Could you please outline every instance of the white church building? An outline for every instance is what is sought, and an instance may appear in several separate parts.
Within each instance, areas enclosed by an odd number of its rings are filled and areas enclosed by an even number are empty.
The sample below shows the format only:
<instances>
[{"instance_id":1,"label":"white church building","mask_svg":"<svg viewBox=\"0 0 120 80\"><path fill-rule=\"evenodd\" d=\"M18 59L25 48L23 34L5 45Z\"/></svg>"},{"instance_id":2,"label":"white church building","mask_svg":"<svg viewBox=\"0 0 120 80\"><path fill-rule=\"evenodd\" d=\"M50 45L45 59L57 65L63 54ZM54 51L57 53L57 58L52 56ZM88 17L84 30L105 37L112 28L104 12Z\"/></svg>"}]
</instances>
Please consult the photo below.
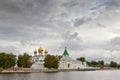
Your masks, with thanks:
<instances>
[{"instance_id":1,"label":"white church building","mask_svg":"<svg viewBox=\"0 0 120 80\"><path fill-rule=\"evenodd\" d=\"M69 54L66 48L65 47L64 53L63 51L62 57L59 62L59 67L57 68L62 69L83 69L87 67L86 62L83 62L83 63L80 61L76 60L72 60L70 56L69 58ZM37 52L35 49L34 54L34 56L32 58L33 62L33 66L32 64L31 68L36 69L45 69L44 64L44 60L46 56L48 53L48 51L43 49L44 48L40 47Z\"/></svg>"},{"instance_id":2,"label":"white church building","mask_svg":"<svg viewBox=\"0 0 120 80\"><path fill-rule=\"evenodd\" d=\"M64 52L61 59L60 58L59 64L59 68L62 69L83 69L87 67L86 62L83 62L83 63L80 61L76 60L72 60L70 56L69 58L69 54L66 48L65 48Z\"/></svg>"}]
</instances>

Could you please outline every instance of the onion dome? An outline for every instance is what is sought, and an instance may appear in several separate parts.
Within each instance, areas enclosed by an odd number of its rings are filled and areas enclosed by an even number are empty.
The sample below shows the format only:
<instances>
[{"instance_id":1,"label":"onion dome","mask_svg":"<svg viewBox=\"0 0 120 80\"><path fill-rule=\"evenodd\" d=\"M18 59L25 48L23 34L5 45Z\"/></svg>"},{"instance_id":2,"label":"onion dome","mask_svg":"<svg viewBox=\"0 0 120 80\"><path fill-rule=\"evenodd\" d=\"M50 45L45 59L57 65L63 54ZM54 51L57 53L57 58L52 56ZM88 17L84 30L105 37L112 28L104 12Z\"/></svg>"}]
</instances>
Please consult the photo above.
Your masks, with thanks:
<instances>
[{"instance_id":1,"label":"onion dome","mask_svg":"<svg viewBox=\"0 0 120 80\"><path fill-rule=\"evenodd\" d=\"M43 52L43 48L41 46L38 50L39 53L42 53Z\"/></svg>"},{"instance_id":2,"label":"onion dome","mask_svg":"<svg viewBox=\"0 0 120 80\"><path fill-rule=\"evenodd\" d=\"M48 51L46 49L44 53L47 54L48 54Z\"/></svg>"},{"instance_id":3,"label":"onion dome","mask_svg":"<svg viewBox=\"0 0 120 80\"><path fill-rule=\"evenodd\" d=\"M37 54L37 51L35 49L34 54Z\"/></svg>"}]
</instances>

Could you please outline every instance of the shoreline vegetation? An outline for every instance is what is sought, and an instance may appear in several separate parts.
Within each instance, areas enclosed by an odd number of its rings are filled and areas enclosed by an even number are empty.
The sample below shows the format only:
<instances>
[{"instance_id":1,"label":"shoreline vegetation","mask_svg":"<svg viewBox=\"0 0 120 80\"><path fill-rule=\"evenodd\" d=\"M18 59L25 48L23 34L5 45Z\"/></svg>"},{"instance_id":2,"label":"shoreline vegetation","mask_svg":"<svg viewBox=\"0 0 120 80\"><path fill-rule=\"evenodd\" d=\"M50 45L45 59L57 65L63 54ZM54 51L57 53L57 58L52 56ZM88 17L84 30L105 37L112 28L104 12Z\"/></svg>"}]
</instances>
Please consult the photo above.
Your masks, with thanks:
<instances>
[{"instance_id":1,"label":"shoreline vegetation","mask_svg":"<svg viewBox=\"0 0 120 80\"><path fill-rule=\"evenodd\" d=\"M0 73L35 73L44 72L48 73L59 72L64 72L77 71L91 71L104 70L120 70L117 68L105 67L107 68L92 68L78 69L39 69L25 68L12 68L6 69L1 71Z\"/></svg>"}]
</instances>

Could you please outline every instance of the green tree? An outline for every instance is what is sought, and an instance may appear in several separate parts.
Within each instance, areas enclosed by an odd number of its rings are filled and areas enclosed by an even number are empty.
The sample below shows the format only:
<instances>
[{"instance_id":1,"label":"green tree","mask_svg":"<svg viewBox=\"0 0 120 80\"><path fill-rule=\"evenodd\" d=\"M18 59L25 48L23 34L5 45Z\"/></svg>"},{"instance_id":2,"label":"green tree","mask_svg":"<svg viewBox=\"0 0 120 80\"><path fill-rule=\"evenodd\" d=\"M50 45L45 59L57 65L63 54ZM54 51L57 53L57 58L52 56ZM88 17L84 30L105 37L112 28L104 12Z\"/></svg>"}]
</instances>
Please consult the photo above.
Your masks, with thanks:
<instances>
[{"instance_id":1,"label":"green tree","mask_svg":"<svg viewBox=\"0 0 120 80\"><path fill-rule=\"evenodd\" d=\"M56 56L58 59L59 61L62 57L62 55L56 55Z\"/></svg>"},{"instance_id":2,"label":"green tree","mask_svg":"<svg viewBox=\"0 0 120 80\"><path fill-rule=\"evenodd\" d=\"M17 65L18 67L22 67L23 65L23 56L21 55L18 56Z\"/></svg>"},{"instance_id":3,"label":"green tree","mask_svg":"<svg viewBox=\"0 0 120 80\"><path fill-rule=\"evenodd\" d=\"M82 62L82 65L84 61L85 62L86 61L85 57L81 57L76 59Z\"/></svg>"},{"instance_id":4,"label":"green tree","mask_svg":"<svg viewBox=\"0 0 120 80\"><path fill-rule=\"evenodd\" d=\"M16 56L11 53L10 54L4 53L0 53L0 67L5 68L10 68L15 66L16 62Z\"/></svg>"},{"instance_id":5,"label":"green tree","mask_svg":"<svg viewBox=\"0 0 120 80\"><path fill-rule=\"evenodd\" d=\"M98 67L98 62L96 61L91 61L92 66Z\"/></svg>"},{"instance_id":6,"label":"green tree","mask_svg":"<svg viewBox=\"0 0 120 80\"><path fill-rule=\"evenodd\" d=\"M6 54L5 59L5 64L6 68L14 67L16 63L16 56L11 53L12 54Z\"/></svg>"},{"instance_id":7,"label":"green tree","mask_svg":"<svg viewBox=\"0 0 120 80\"><path fill-rule=\"evenodd\" d=\"M117 67L118 65L116 62L112 61L110 63L110 67Z\"/></svg>"},{"instance_id":8,"label":"green tree","mask_svg":"<svg viewBox=\"0 0 120 80\"><path fill-rule=\"evenodd\" d=\"M44 58L45 63L44 61L44 67L49 68L53 68L57 69L59 65L58 66L59 61L58 63L58 58L56 56L52 55L47 55L45 59Z\"/></svg>"},{"instance_id":9,"label":"green tree","mask_svg":"<svg viewBox=\"0 0 120 80\"><path fill-rule=\"evenodd\" d=\"M92 62L87 61L87 64L92 67L99 67L99 65L97 61L90 61Z\"/></svg>"},{"instance_id":10,"label":"green tree","mask_svg":"<svg viewBox=\"0 0 120 80\"><path fill-rule=\"evenodd\" d=\"M100 68L104 68L104 61L98 61L98 64Z\"/></svg>"},{"instance_id":11,"label":"green tree","mask_svg":"<svg viewBox=\"0 0 120 80\"><path fill-rule=\"evenodd\" d=\"M5 57L6 53L0 53L0 67L5 68Z\"/></svg>"},{"instance_id":12,"label":"green tree","mask_svg":"<svg viewBox=\"0 0 120 80\"><path fill-rule=\"evenodd\" d=\"M24 55L20 55L18 56L17 65L18 67L29 68L30 68L32 64L31 57L32 56L30 56L26 53L22 54Z\"/></svg>"}]
</instances>

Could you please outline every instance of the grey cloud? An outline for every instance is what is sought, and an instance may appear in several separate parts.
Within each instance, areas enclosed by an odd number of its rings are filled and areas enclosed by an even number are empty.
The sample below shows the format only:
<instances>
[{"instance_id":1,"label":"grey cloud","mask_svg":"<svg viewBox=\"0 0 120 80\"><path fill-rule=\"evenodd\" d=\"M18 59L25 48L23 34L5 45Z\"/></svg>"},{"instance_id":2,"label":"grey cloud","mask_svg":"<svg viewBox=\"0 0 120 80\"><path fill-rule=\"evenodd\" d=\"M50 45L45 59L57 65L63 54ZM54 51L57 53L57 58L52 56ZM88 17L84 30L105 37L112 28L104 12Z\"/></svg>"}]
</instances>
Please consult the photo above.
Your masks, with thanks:
<instances>
[{"instance_id":1,"label":"grey cloud","mask_svg":"<svg viewBox=\"0 0 120 80\"><path fill-rule=\"evenodd\" d=\"M90 17L85 16L81 18L77 18L72 20L74 28L75 27L80 27L82 25L86 24L86 23L91 21L95 18L88 16Z\"/></svg>"},{"instance_id":2,"label":"grey cloud","mask_svg":"<svg viewBox=\"0 0 120 80\"><path fill-rule=\"evenodd\" d=\"M62 6L63 6L67 8L72 8L76 6L80 5L79 1L69 1L67 2L62 4Z\"/></svg>"},{"instance_id":3,"label":"grey cloud","mask_svg":"<svg viewBox=\"0 0 120 80\"><path fill-rule=\"evenodd\" d=\"M114 45L120 45L120 37L116 37L112 39L111 40L111 44Z\"/></svg>"},{"instance_id":4,"label":"grey cloud","mask_svg":"<svg viewBox=\"0 0 120 80\"><path fill-rule=\"evenodd\" d=\"M22 46L27 46L25 47L30 46L40 46L41 45L39 41L33 40L29 41L31 40L25 41L27 40L21 40L20 43ZM38 40L38 39L37 38L37 40Z\"/></svg>"},{"instance_id":5,"label":"grey cloud","mask_svg":"<svg viewBox=\"0 0 120 80\"><path fill-rule=\"evenodd\" d=\"M65 47L69 48L71 50L82 50L83 48L83 46L82 46L80 41L68 40L70 41L66 41L62 42L60 48L63 49Z\"/></svg>"},{"instance_id":6,"label":"grey cloud","mask_svg":"<svg viewBox=\"0 0 120 80\"><path fill-rule=\"evenodd\" d=\"M85 44L83 45L85 50L87 48L97 49L101 49L107 51L105 50L112 51L119 51L120 49L120 37L115 37L109 40L107 40L99 44L100 43L92 44L94 43L90 44Z\"/></svg>"},{"instance_id":7,"label":"grey cloud","mask_svg":"<svg viewBox=\"0 0 120 80\"><path fill-rule=\"evenodd\" d=\"M42 28L38 26L38 27L23 26L19 26L15 25L14 26L10 25L8 26L4 26L0 28L0 36L2 40L10 40L14 41L19 40L33 40L43 38L43 37L48 35L50 33L44 33L46 32L45 28L43 31Z\"/></svg>"},{"instance_id":8,"label":"grey cloud","mask_svg":"<svg viewBox=\"0 0 120 80\"><path fill-rule=\"evenodd\" d=\"M69 0L62 4L62 6L66 7L64 8L74 9L75 7L78 8L83 8L87 6L88 8L88 5L94 1L96 0L85 0L87 1L79 0Z\"/></svg>"},{"instance_id":9,"label":"grey cloud","mask_svg":"<svg viewBox=\"0 0 120 80\"><path fill-rule=\"evenodd\" d=\"M100 23L96 23L99 27L106 28L106 26Z\"/></svg>"},{"instance_id":10,"label":"grey cloud","mask_svg":"<svg viewBox=\"0 0 120 80\"><path fill-rule=\"evenodd\" d=\"M91 45L87 48L96 48L105 50L114 51L120 51L120 37L115 37L111 39L103 42L104 43L93 45L91 47Z\"/></svg>"},{"instance_id":11,"label":"grey cloud","mask_svg":"<svg viewBox=\"0 0 120 80\"><path fill-rule=\"evenodd\" d=\"M45 35L46 36L49 36L49 32L51 32L53 28L55 28L53 24L52 25L50 21L49 20L49 16L52 14L54 14L54 11L51 9L53 8L52 4L54 4L54 2L47 0L3 0L5 1L1 0L0 1L0 11L3 13L0 13L0 35L1 39L6 40L27 40L38 39L42 38L41 41Z\"/></svg>"},{"instance_id":12,"label":"grey cloud","mask_svg":"<svg viewBox=\"0 0 120 80\"><path fill-rule=\"evenodd\" d=\"M110 0L97 0L93 3L95 4L89 9L94 10L99 9L104 6L105 6L110 3Z\"/></svg>"},{"instance_id":13,"label":"grey cloud","mask_svg":"<svg viewBox=\"0 0 120 80\"><path fill-rule=\"evenodd\" d=\"M81 38L79 37L77 32L72 33L68 31L69 32L64 33L63 36L63 40L65 40L61 43L60 48L62 48L62 49L66 46L67 47L71 50L79 50L83 49L82 43L83 43Z\"/></svg>"},{"instance_id":14,"label":"grey cloud","mask_svg":"<svg viewBox=\"0 0 120 80\"><path fill-rule=\"evenodd\" d=\"M20 50L18 50L18 47L14 46L8 46L3 48L2 45L0 49L1 52L5 52L17 54L20 54Z\"/></svg>"},{"instance_id":15,"label":"grey cloud","mask_svg":"<svg viewBox=\"0 0 120 80\"><path fill-rule=\"evenodd\" d=\"M107 24L102 23L102 21L98 22L101 20L100 15L101 15L105 16L101 19L107 18L106 17L105 12L107 14L112 14L107 9L107 8L114 9L118 9L117 6L119 7L119 0L108 0L110 1L109 5L108 3L102 3L103 5L99 6L99 4L104 0L63 0L65 1L57 0L0 0L0 40L2 40L8 42L15 41L20 42L18 46L7 45L3 43L2 45L6 47L0 46L1 48L0 50L3 51L19 53L19 46L22 50L22 48L26 48L26 51L29 47L34 46L39 46L39 43L43 41L45 45L46 46L52 49L54 54L54 49L52 48L56 48L56 52L59 53L59 51L57 51L58 47L62 50L65 46L67 47L72 51L84 51L87 49L93 49L91 50L101 49L106 51L107 50L119 50L119 38L115 38L110 40L111 41L107 43L107 41L102 43L96 42L96 44L90 43L89 42L85 43L83 39L84 39L83 35L91 38L91 34L90 37L87 32L82 31L90 28L91 30L94 29L86 25L88 27L82 28L81 29L81 30L76 30L75 26L76 27L83 26L81 25L88 24L86 23L92 21L93 25L95 24L94 31L96 26L103 27L101 28L108 26ZM90 6L95 7L92 5L98 6L95 10L90 10ZM99 8L103 6L106 6L106 9L102 12ZM83 34L79 34L77 31L80 31L85 33ZM93 4L94 1L98 1L98 4ZM93 34L92 38L97 36ZM95 59L93 54L91 58ZM99 9L102 13L99 14ZM89 52L89 51L85 53L86 54L90 53ZM98 58L100 54L95 57ZM97 19L99 21L93 21ZM104 29L109 29L109 27L108 27ZM90 40L87 37L88 41ZM107 31L109 30L104 30Z\"/></svg>"},{"instance_id":16,"label":"grey cloud","mask_svg":"<svg viewBox=\"0 0 120 80\"><path fill-rule=\"evenodd\" d=\"M15 5L17 4L12 3L12 0L0 0L0 10L3 10L11 12L11 11L16 12L20 10L20 8Z\"/></svg>"},{"instance_id":17,"label":"grey cloud","mask_svg":"<svg viewBox=\"0 0 120 80\"><path fill-rule=\"evenodd\" d=\"M84 18L80 18L82 19L75 19L74 24L75 27L77 27L84 24L85 22Z\"/></svg>"},{"instance_id":18,"label":"grey cloud","mask_svg":"<svg viewBox=\"0 0 120 80\"><path fill-rule=\"evenodd\" d=\"M0 0L1 8L0 9L2 9L2 10L10 11L10 12L20 12L26 10L26 9L33 9L36 5L37 7L40 6L40 7L44 8L44 7L42 7L42 6L44 6L44 5L49 5L49 3L50 1L49 0L5 0L3 1L3 0ZM41 5L43 5L41 6Z\"/></svg>"},{"instance_id":19,"label":"grey cloud","mask_svg":"<svg viewBox=\"0 0 120 80\"><path fill-rule=\"evenodd\" d=\"M110 0L109 5L109 6L118 7L120 7L120 1L118 0ZM113 7L111 7L111 8L112 8Z\"/></svg>"},{"instance_id":20,"label":"grey cloud","mask_svg":"<svg viewBox=\"0 0 120 80\"><path fill-rule=\"evenodd\" d=\"M106 11L111 10L118 8L119 6L120 8L120 1L118 0L97 0L93 3L95 4L89 9L94 10L101 10L102 8L108 10Z\"/></svg>"},{"instance_id":21,"label":"grey cloud","mask_svg":"<svg viewBox=\"0 0 120 80\"><path fill-rule=\"evenodd\" d=\"M80 39L78 35L80 34L76 32L72 33L69 31L68 31L66 32L62 35L62 38L65 40L79 40Z\"/></svg>"}]
</instances>

